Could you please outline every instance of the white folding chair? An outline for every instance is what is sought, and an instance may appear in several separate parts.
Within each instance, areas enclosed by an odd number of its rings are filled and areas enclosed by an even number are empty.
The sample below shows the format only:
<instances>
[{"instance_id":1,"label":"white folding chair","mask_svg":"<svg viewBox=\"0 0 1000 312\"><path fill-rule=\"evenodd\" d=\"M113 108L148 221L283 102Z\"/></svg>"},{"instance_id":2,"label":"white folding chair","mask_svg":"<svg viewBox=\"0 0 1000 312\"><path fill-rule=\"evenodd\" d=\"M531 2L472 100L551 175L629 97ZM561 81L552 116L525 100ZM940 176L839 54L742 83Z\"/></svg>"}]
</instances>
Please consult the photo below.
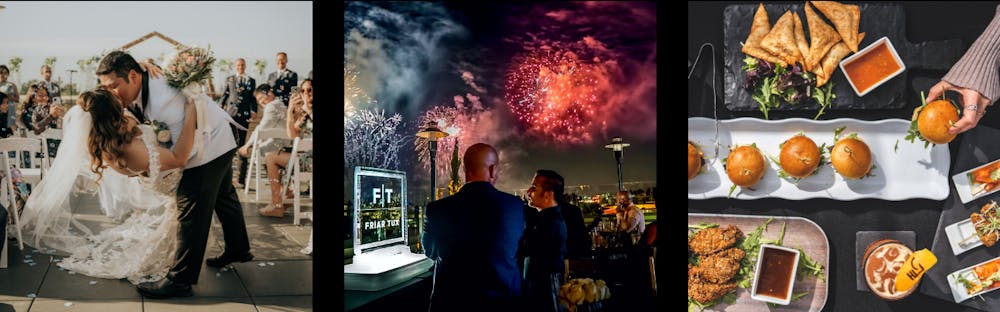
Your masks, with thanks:
<instances>
[{"instance_id":1,"label":"white folding chair","mask_svg":"<svg viewBox=\"0 0 1000 312\"><path fill-rule=\"evenodd\" d=\"M21 173L22 178L27 182L36 185L41 179L41 169L46 167L45 162L45 157L41 159L42 163L41 168L25 168L22 156L25 151L34 158L34 154L42 152L42 147L41 140L37 138L5 138L0 140L0 156L9 157L9 152L14 151L15 156L12 164L4 166L3 171L4 171L3 186L6 190L8 212L14 215L15 227L20 250L24 249L17 203L17 197L12 179L11 167L16 167ZM12 160L8 158L8 163Z\"/></svg>"},{"instance_id":2,"label":"white folding chair","mask_svg":"<svg viewBox=\"0 0 1000 312\"><path fill-rule=\"evenodd\" d=\"M252 132L250 140L254 141L251 153L249 160L250 161L244 185L244 194L248 196L251 177L255 182L255 200L260 202L260 193L262 192L260 180L261 180L261 168L265 166L264 159L265 155L257 152L261 143L271 138L283 138L288 139L286 128L271 128L263 129L258 127Z\"/></svg>"},{"instance_id":3,"label":"white folding chair","mask_svg":"<svg viewBox=\"0 0 1000 312\"><path fill-rule=\"evenodd\" d=\"M54 159L55 158L49 155L48 146L48 139L62 140L63 136L63 130L55 128L49 128L39 135L37 137L41 139L42 143L42 155L45 159L45 161L42 165L44 166L42 171L47 171L49 167Z\"/></svg>"},{"instance_id":4,"label":"white folding chair","mask_svg":"<svg viewBox=\"0 0 1000 312\"><path fill-rule=\"evenodd\" d=\"M309 195L311 200L313 192L313 180L311 171L305 172L300 166L298 157L300 153L311 152L313 147L313 140L310 138L304 139L296 138L293 143L292 154L291 152L290 160L292 167L285 170L292 170L292 179L291 183L294 196L293 202L294 210L294 224L299 225L301 219L312 219L313 212L301 212L301 198L300 183L303 181L309 181Z\"/></svg>"}]
</instances>

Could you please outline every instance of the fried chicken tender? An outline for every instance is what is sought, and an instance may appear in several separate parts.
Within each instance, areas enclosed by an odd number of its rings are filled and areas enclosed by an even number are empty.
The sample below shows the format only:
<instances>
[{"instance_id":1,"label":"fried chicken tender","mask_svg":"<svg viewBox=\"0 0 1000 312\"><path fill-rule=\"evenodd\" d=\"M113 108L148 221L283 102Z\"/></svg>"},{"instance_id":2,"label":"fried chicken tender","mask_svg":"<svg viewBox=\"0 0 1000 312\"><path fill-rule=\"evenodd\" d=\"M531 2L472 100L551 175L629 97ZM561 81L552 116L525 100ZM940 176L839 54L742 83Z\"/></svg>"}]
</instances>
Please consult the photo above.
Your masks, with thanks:
<instances>
[{"instance_id":1,"label":"fried chicken tender","mask_svg":"<svg viewBox=\"0 0 1000 312\"><path fill-rule=\"evenodd\" d=\"M693 268L689 269L689 273L705 281L712 283L723 283L731 279L739 270L741 260L745 257L745 252L738 248L730 248L701 258L698 265Z\"/></svg>"},{"instance_id":2,"label":"fried chicken tender","mask_svg":"<svg viewBox=\"0 0 1000 312\"><path fill-rule=\"evenodd\" d=\"M706 303L721 297L730 292L735 290L737 286L736 282L717 284L707 282L696 277L689 270L688 285L688 296L693 299L701 303Z\"/></svg>"},{"instance_id":3,"label":"fried chicken tender","mask_svg":"<svg viewBox=\"0 0 1000 312\"><path fill-rule=\"evenodd\" d=\"M984 205L981 209L982 216L978 213L973 212L970 217L971 221L974 225L978 236L986 247L992 247L999 239L997 231L988 229L989 219L997 219L997 208L995 207L993 201Z\"/></svg>"},{"instance_id":4,"label":"fried chicken tender","mask_svg":"<svg viewBox=\"0 0 1000 312\"><path fill-rule=\"evenodd\" d=\"M700 255L709 255L719 251L734 246L739 239L743 237L743 233L734 225L730 225L725 228L710 228L704 229L696 233L688 242L689 249Z\"/></svg>"}]
</instances>

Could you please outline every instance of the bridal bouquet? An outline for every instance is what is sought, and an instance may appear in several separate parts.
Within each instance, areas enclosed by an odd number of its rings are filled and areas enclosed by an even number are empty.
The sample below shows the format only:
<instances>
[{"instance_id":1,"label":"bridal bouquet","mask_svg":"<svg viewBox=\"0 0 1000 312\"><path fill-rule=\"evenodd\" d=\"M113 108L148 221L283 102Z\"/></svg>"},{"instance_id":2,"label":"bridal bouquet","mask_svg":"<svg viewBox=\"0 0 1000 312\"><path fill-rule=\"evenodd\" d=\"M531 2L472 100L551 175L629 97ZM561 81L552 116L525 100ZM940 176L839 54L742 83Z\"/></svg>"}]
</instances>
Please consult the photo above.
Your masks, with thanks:
<instances>
[{"instance_id":1,"label":"bridal bouquet","mask_svg":"<svg viewBox=\"0 0 1000 312\"><path fill-rule=\"evenodd\" d=\"M179 90L187 99L194 102L197 108L197 129L195 133L195 154L200 160L205 138L213 129L205 123L204 114L207 105L205 91L202 87L202 81L211 79L212 66L216 60L210 50L196 47L190 47L179 51L168 63L165 70L165 77L169 86ZM169 129L163 123L156 131L159 142L162 133L169 133Z\"/></svg>"},{"instance_id":2,"label":"bridal bouquet","mask_svg":"<svg viewBox=\"0 0 1000 312\"><path fill-rule=\"evenodd\" d=\"M180 50L175 57L166 65L165 75L169 85L174 88L182 90L188 86L194 84L200 85L200 82L207 79L211 79L212 66L216 59L210 51L206 49L195 47Z\"/></svg>"}]
</instances>

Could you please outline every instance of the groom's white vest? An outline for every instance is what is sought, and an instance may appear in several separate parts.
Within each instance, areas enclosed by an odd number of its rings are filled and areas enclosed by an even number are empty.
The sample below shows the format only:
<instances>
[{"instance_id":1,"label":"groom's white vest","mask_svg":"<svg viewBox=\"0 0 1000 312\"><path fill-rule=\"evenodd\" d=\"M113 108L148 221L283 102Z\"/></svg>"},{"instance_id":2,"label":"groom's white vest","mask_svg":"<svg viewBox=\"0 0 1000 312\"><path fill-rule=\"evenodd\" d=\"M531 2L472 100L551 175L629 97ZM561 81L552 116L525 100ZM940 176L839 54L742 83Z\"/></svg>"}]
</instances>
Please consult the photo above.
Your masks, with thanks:
<instances>
[{"instance_id":1,"label":"groom's white vest","mask_svg":"<svg viewBox=\"0 0 1000 312\"><path fill-rule=\"evenodd\" d=\"M236 143L230 126L231 120L226 112L205 94L204 117L211 131L204 136L203 146L194 146L190 159L185 169L201 166L213 160L236 147ZM167 124L171 133L172 142L177 142L183 125L185 97L181 92L168 86L167 81L163 78L157 78L149 77L148 84L149 90L142 90L142 92L149 92L148 105L143 112L147 119L160 121ZM202 157L196 157L200 151Z\"/></svg>"}]
</instances>

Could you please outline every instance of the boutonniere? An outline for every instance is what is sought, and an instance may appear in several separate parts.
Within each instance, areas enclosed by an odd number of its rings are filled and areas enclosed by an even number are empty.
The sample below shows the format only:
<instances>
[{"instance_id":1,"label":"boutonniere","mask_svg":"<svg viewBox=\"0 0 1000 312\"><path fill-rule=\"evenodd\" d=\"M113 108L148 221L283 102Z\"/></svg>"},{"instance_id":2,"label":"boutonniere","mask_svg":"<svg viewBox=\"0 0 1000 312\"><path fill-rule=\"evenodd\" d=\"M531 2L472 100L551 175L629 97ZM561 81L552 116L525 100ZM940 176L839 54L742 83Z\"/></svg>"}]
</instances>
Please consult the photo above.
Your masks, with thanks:
<instances>
[{"instance_id":1,"label":"boutonniere","mask_svg":"<svg viewBox=\"0 0 1000 312\"><path fill-rule=\"evenodd\" d=\"M159 144L167 148L171 148L172 146L171 134L169 128L167 124L161 121L154 120L151 125L153 129L153 133L155 134L156 140Z\"/></svg>"}]
</instances>

